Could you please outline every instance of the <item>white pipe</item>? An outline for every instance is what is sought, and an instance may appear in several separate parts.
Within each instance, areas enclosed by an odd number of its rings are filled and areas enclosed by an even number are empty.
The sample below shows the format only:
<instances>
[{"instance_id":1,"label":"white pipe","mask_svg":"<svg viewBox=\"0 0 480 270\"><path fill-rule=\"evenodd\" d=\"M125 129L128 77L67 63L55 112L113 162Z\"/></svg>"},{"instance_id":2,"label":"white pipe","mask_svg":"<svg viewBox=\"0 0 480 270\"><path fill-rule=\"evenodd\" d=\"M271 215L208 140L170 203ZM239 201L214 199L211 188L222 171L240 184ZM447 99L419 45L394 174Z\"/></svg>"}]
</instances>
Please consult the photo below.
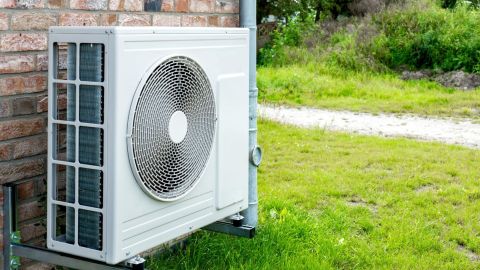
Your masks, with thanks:
<instances>
[{"instance_id":1,"label":"white pipe","mask_svg":"<svg viewBox=\"0 0 480 270\"><path fill-rule=\"evenodd\" d=\"M261 152L257 145L257 99L258 91L256 83L256 10L256 0L240 0L240 26L249 29L249 113L249 149L252 156L251 157L249 167L249 208L243 211L242 214L245 218L243 223L256 228L258 221L258 206L257 183L257 168L259 164L261 156Z\"/></svg>"}]
</instances>

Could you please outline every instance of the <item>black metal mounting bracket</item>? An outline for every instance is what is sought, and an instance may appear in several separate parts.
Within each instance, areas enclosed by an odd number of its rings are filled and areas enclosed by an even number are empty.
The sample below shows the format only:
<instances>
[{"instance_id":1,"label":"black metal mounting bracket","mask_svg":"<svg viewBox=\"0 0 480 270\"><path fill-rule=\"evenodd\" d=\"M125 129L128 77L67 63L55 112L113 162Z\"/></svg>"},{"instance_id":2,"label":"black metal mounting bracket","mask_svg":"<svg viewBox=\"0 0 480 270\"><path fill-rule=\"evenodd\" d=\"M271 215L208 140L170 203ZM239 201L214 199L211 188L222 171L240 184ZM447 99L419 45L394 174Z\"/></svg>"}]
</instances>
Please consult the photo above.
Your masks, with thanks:
<instances>
[{"instance_id":1,"label":"black metal mounting bracket","mask_svg":"<svg viewBox=\"0 0 480 270\"><path fill-rule=\"evenodd\" d=\"M143 270L145 261L139 257L135 257L135 262L130 264L110 265L104 263L54 251L39 247L23 244L18 241L16 211L16 186L12 184L3 185L3 194L4 198L3 205L3 220L4 224L3 233L3 257L2 270L18 269L20 265L19 261L19 257L27 258L32 260L65 267L83 270L134 270Z\"/></svg>"},{"instance_id":2,"label":"black metal mounting bracket","mask_svg":"<svg viewBox=\"0 0 480 270\"><path fill-rule=\"evenodd\" d=\"M3 258L2 269L7 270L18 269L20 265L19 258L22 257L37 261L69 268L84 270L143 270L145 266L145 260L140 257L133 258L123 264L115 265L111 265L97 261L92 260L43 248L20 243L17 231L16 191L16 184L7 184L3 186L3 194L4 198L3 205L3 221L4 225L3 232ZM255 227L245 225L235 226L232 222L222 221L218 221L203 228L203 229L248 238L253 238L255 234Z\"/></svg>"},{"instance_id":3,"label":"black metal mounting bracket","mask_svg":"<svg viewBox=\"0 0 480 270\"><path fill-rule=\"evenodd\" d=\"M255 227L247 226L249 225L234 226L234 224L230 222L222 221L218 221L203 228L203 229L215 232L217 232L248 238L253 238L255 235Z\"/></svg>"}]
</instances>

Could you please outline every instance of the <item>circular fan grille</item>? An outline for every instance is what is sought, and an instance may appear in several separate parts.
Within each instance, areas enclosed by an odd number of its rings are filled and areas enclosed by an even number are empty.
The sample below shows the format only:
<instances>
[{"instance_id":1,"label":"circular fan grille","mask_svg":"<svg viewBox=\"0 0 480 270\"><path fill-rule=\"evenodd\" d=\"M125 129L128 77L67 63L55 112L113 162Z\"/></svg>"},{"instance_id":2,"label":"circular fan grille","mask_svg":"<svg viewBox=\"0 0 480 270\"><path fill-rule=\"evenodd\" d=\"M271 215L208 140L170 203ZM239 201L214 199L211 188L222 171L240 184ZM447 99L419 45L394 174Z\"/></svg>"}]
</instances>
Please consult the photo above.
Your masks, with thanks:
<instances>
[{"instance_id":1,"label":"circular fan grille","mask_svg":"<svg viewBox=\"0 0 480 270\"><path fill-rule=\"evenodd\" d=\"M191 189L197 181L209 157L214 137L216 120L215 111L215 102L211 86L205 73L197 63L186 57L172 57L158 65L149 76L145 82L138 97L137 102L132 105L133 119L130 126L131 130L130 147L132 153L131 158L135 167L137 180L144 190L156 198L162 200L173 200L179 198ZM180 131L181 135L172 140L172 129L180 125L172 124L179 114L186 119L186 124L180 124L185 130Z\"/></svg>"}]
</instances>

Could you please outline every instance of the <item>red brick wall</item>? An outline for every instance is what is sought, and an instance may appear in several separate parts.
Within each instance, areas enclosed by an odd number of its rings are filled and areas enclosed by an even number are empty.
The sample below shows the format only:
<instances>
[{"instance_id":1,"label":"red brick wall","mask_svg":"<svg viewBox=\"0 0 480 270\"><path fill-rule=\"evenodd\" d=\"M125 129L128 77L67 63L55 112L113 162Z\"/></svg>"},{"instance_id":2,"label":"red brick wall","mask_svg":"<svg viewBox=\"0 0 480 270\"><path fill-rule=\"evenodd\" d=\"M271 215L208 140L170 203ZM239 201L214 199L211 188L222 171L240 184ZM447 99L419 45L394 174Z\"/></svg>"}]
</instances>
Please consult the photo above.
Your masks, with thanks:
<instances>
[{"instance_id":1,"label":"red brick wall","mask_svg":"<svg viewBox=\"0 0 480 270\"><path fill-rule=\"evenodd\" d=\"M55 25L66 26L114 25L123 26L220 26L233 27L238 26L238 18L239 0L0 0L0 184L16 181L20 182L19 189L19 223L23 242L43 244L45 236L44 206L45 202L46 164L47 138L46 132L47 118L47 28ZM0 218L0 228L4 226ZM3 201L3 197L0 190L0 199Z\"/></svg>"}]
</instances>

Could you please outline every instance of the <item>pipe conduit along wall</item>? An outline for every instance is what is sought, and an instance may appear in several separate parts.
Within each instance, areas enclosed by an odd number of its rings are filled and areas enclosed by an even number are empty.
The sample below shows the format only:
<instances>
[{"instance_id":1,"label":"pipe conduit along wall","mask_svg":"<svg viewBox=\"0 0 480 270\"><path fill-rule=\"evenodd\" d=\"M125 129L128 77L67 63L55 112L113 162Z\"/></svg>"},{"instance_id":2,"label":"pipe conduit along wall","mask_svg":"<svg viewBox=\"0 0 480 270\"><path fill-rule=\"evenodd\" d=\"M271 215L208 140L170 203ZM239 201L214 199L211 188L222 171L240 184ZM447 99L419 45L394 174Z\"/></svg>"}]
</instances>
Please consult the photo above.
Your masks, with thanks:
<instances>
[{"instance_id":1,"label":"pipe conduit along wall","mask_svg":"<svg viewBox=\"0 0 480 270\"><path fill-rule=\"evenodd\" d=\"M257 168L260 164L261 160L261 150L257 143L257 102L258 90L256 82L256 32L257 28L256 23L256 0L240 0L240 26L249 29L249 111L249 148L250 152L249 175L249 207L241 213L245 218L243 223L256 228L258 221L258 205L257 182Z\"/></svg>"}]
</instances>

